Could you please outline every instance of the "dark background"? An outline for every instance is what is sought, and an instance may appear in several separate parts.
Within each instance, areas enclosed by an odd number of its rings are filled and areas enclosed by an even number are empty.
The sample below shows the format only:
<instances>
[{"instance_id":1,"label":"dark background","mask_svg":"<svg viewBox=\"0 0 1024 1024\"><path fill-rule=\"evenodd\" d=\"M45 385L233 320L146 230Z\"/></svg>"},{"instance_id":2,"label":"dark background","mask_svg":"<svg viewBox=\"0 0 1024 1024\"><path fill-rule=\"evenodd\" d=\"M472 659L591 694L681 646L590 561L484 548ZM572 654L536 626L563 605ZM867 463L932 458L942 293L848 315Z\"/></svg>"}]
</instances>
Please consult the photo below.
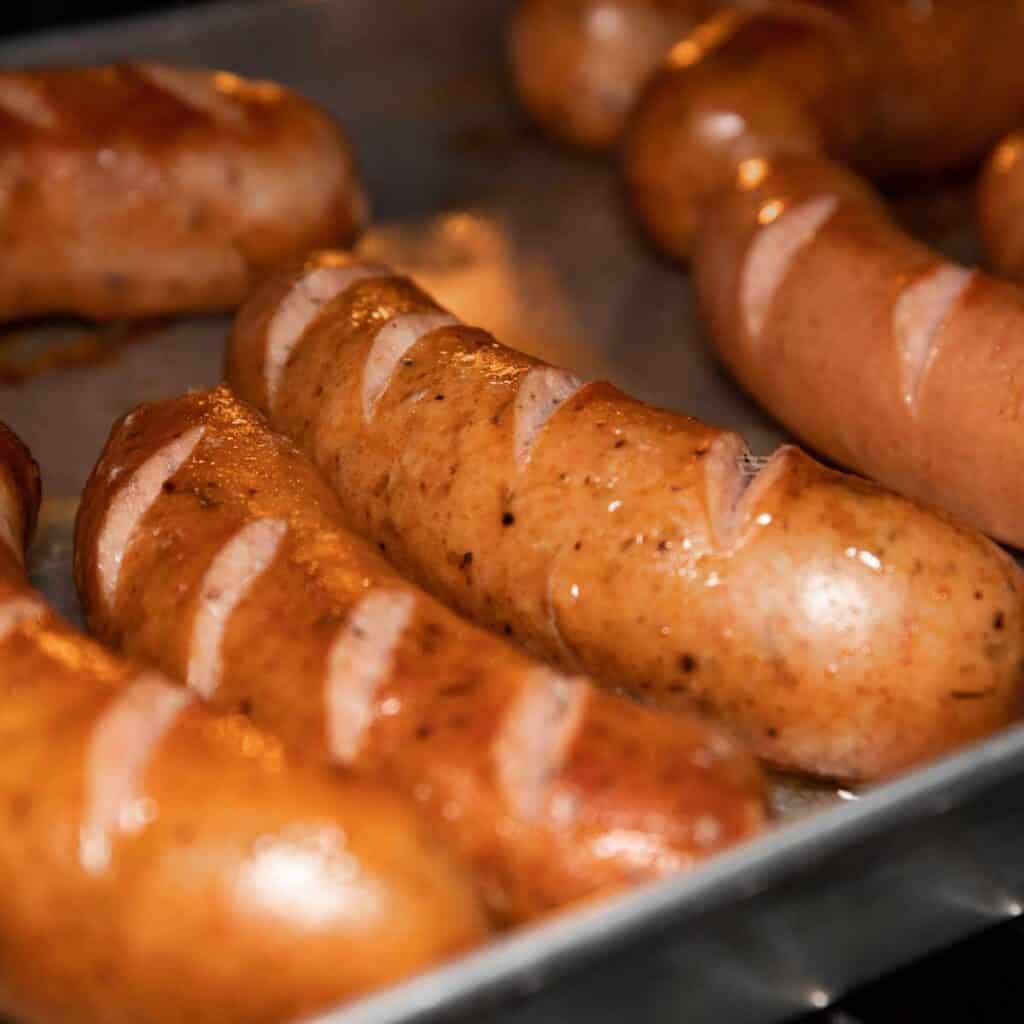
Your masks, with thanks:
<instances>
[{"instance_id":1,"label":"dark background","mask_svg":"<svg viewBox=\"0 0 1024 1024\"><path fill-rule=\"evenodd\" d=\"M59 24L66 25L172 7L198 6L208 0L28 0L22 4L11 1L3 4L3 12L0 16L0 34L9 35L33 31ZM414 2L429 2L429 0L414 0Z\"/></svg>"},{"instance_id":2,"label":"dark background","mask_svg":"<svg viewBox=\"0 0 1024 1024\"><path fill-rule=\"evenodd\" d=\"M1024 1021L1024 932L1016 923L1002 926L897 973L847 998L837 1007L806 1019L805 1024L937 1024L948 1021L960 1024L1001 1024L1005 1021ZM161 9L195 7L211 0L32 0L22 4L7 4L0 20L0 36L32 32L59 25L66 26ZM427 3L431 0L408 0L412 3Z\"/></svg>"}]
</instances>

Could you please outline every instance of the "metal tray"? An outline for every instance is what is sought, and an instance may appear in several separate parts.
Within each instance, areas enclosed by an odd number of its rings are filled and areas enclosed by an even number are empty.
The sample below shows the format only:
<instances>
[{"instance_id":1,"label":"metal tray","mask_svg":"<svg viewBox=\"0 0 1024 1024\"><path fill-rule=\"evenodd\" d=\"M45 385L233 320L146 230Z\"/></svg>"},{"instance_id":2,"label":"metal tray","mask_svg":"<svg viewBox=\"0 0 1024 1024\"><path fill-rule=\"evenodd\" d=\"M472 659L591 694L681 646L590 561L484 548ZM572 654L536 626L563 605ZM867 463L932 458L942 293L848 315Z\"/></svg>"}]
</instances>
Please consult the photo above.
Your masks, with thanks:
<instances>
[{"instance_id":1,"label":"metal tray","mask_svg":"<svg viewBox=\"0 0 1024 1024\"><path fill-rule=\"evenodd\" d=\"M548 147L521 123L504 85L500 35L508 4L498 0L298 0L278 4L256 0L0 44L0 64L75 63L149 57L217 66L286 81L336 111L350 128L374 197L379 224L362 243L364 251L409 270L466 320L487 326L511 344L611 379L637 396L740 429L761 453L784 437L717 369L699 341L685 275L653 258L622 211L613 167ZM776 787L780 823L771 833L689 874L518 932L445 967L317 1020L381 1024L465 1016L518 1024L585 1019L596 1021L770 1022L825 1006L849 988L989 924L1020 914L1024 895L1024 727L1006 733L854 799L797 786ZM217 381L227 320L206 318L151 325L142 331L57 324L16 329L0 341L0 412L33 448L42 465L48 497L31 562L36 580L68 616L80 618L70 579L70 528L76 497L115 417L137 403ZM963 259L972 256L960 186L907 198L900 208L917 228ZM56 367L15 380L17 370L48 362Z\"/></svg>"}]
</instances>

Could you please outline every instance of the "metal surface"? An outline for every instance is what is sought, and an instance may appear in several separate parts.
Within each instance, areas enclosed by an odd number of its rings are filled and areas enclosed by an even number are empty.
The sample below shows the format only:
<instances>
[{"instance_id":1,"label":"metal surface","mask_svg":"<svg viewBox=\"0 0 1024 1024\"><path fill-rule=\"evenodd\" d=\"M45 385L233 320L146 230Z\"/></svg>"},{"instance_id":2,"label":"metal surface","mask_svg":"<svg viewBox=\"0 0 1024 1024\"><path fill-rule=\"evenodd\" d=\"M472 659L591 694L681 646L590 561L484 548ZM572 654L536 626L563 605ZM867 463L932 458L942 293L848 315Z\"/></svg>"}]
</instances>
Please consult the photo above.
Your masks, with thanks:
<instances>
[{"instance_id":1,"label":"metal surface","mask_svg":"<svg viewBox=\"0 0 1024 1024\"><path fill-rule=\"evenodd\" d=\"M286 81L335 110L349 126L371 187L380 224L362 244L367 253L406 268L466 320L489 327L507 342L614 381L638 396L742 430L759 453L772 449L783 437L716 368L698 340L685 276L652 258L621 210L613 168L546 147L521 125L505 92L499 48L505 4L496 0L316 0L312 2L234 4L0 46L0 64L71 63L147 57L212 65ZM1024 730L1015 730L856 799L837 802L802 788L776 790L786 825L691 874L524 931L321 1021L398 1022L490 1012L487 1020L531 1024L577 1019L712 1022L772 1022L825 1004L851 986L1020 910L1024 895L1024 799ZM136 338L104 332L82 343L83 328L71 325L25 328L0 345L0 365L101 351L105 361L34 375L0 388L0 414L31 444L42 465L48 499L32 561L36 580L67 614L78 616L70 578L70 527L74 501L114 418L139 402L217 381L227 320L212 318L157 326ZM907 216L962 255L970 249L955 194L951 204L911 201Z\"/></svg>"}]
</instances>

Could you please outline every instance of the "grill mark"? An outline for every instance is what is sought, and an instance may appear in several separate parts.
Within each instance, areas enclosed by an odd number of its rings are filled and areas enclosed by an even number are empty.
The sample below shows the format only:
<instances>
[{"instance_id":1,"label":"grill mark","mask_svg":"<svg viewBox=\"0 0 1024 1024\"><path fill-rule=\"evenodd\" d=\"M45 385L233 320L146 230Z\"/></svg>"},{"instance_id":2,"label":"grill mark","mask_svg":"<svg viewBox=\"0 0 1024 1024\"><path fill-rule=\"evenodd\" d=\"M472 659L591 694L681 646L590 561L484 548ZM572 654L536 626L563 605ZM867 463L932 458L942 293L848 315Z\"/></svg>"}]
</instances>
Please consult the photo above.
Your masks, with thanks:
<instances>
[{"instance_id":1,"label":"grill mark","mask_svg":"<svg viewBox=\"0 0 1024 1024\"><path fill-rule=\"evenodd\" d=\"M287 530L284 520L258 519L246 525L219 551L204 576L200 586L199 603L193 623L186 679L187 685L204 700L209 700L216 692L222 673L222 648L224 635L232 614L258 579L272 564Z\"/></svg>"},{"instance_id":2,"label":"grill mark","mask_svg":"<svg viewBox=\"0 0 1024 1024\"><path fill-rule=\"evenodd\" d=\"M203 435L204 427L195 427L167 444L144 462L117 494L108 508L97 540L96 571L102 595L108 607L112 607L115 599L123 559L140 524L146 513L160 495L164 484L175 475L192 454Z\"/></svg>"}]
</instances>

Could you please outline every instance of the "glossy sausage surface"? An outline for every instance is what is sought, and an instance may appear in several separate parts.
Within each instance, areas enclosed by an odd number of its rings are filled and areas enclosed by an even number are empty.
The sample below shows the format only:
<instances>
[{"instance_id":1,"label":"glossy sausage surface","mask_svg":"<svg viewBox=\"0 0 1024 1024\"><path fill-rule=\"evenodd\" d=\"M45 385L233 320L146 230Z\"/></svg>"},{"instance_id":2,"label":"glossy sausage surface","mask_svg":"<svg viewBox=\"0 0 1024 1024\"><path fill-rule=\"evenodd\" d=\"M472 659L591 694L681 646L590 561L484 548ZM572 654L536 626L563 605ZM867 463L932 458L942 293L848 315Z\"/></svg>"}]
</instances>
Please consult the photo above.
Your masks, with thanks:
<instances>
[{"instance_id":1,"label":"glossy sausage surface","mask_svg":"<svg viewBox=\"0 0 1024 1024\"><path fill-rule=\"evenodd\" d=\"M721 11L676 44L634 108L623 144L623 165L631 206L652 240L671 257L686 261L693 256L693 238L703 201L732 186L738 165L745 159L820 154L850 162L867 175L928 174L975 159L1024 116L1024 84L1019 73L1019 55L1024 44L1024 4L1019 0L940 0L925 6L909 0L842 0L836 3L767 2L747 9Z\"/></svg>"},{"instance_id":2,"label":"glossy sausage surface","mask_svg":"<svg viewBox=\"0 0 1024 1024\"><path fill-rule=\"evenodd\" d=\"M751 395L811 448L910 497L935 505L1005 542L1024 545L1024 459L1018 439L1024 381L1023 306L1016 290L973 270L951 264L898 229L869 185L825 156L832 152L871 168L928 170L963 158L1024 102L1017 57L1024 42L1024 4L939 4L915 30L903 5L853 4L843 30L821 23L819 10L791 5L722 18L675 49L675 64L656 80L633 120L625 161L633 204L652 237L671 254L693 262L698 305L714 350ZM982 211L997 265L1012 268L1019 215L1013 200L1017 143L1002 145L983 189ZM879 80L897 79L881 110L872 101ZM879 71L873 61L882 54L897 70ZM710 126L723 124L736 130L715 135ZM970 123L964 134L941 125ZM981 40L995 32L991 53Z\"/></svg>"},{"instance_id":3,"label":"glossy sausage surface","mask_svg":"<svg viewBox=\"0 0 1024 1024\"><path fill-rule=\"evenodd\" d=\"M3 232L4 272L0 281L0 321L60 313L103 319L234 309L259 275L314 246L350 242L367 217L366 200L344 135L335 121L308 101L275 83L249 80L224 72L157 64L0 72L0 223Z\"/></svg>"},{"instance_id":4,"label":"glossy sausage surface","mask_svg":"<svg viewBox=\"0 0 1024 1024\"><path fill-rule=\"evenodd\" d=\"M29 587L21 568L23 543L38 500L33 464L16 439L0 427L0 877L0 1011L6 1019L36 1022L278 1022L353 997L426 967L484 938L487 928L472 885L408 803L385 786L345 778L288 760L279 743L236 716L212 716L186 692L153 672L115 657L61 621Z\"/></svg>"},{"instance_id":5,"label":"glossy sausage surface","mask_svg":"<svg viewBox=\"0 0 1024 1024\"><path fill-rule=\"evenodd\" d=\"M467 613L571 670L582 670L664 708L702 707L729 723L766 759L787 769L859 780L879 778L999 727L1017 716L1021 704L1022 615L1019 571L1004 553L979 535L864 481L832 472L788 445L766 460L751 459L741 438L690 418L646 406L604 383L591 383L502 346L484 332L459 324L410 281L338 253L323 253L265 286L239 314L229 347L228 376L238 392L270 412L273 422L307 449L331 480L352 523L402 569Z\"/></svg>"},{"instance_id":6,"label":"glossy sausage surface","mask_svg":"<svg viewBox=\"0 0 1024 1024\"><path fill-rule=\"evenodd\" d=\"M977 225L985 253L994 270L999 274L1019 282L1024 280L1024 132L1016 131L1005 137L993 150L984 167L977 186Z\"/></svg>"},{"instance_id":7,"label":"glossy sausage surface","mask_svg":"<svg viewBox=\"0 0 1024 1024\"><path fill-rule=\"evenodd\" d=\"M490 908L503 920L518 921L628 883L677 871L757 830L764 815L756 763L732 739L696 718L662 716L538 664L510 645L464 622L399 576L376 550L344 528L337 499L307 457L225 389L142 407L116 428L84 496L76 547L77 576L93 628L106 638L163 666L220 710L242 710L308 756L392 781L411 794L473 868ZM461 551L462 571L473 571L474 556Z\"/></svg>"},{"instance_id":8,"label":"glossy sausage surface","mask_svg":"<svg viewBox=\"0 0 1024 1024\"><path fill-rule=\"evenodd\" d=\"M614 145L644 84L653 74L672 45L710 13L723 5L724 0L522 0L514 9L510 23L507 44L509 65L518 97L530 116L557 140L590 149L602 149Z\"/></svg>"}]
</instances>

